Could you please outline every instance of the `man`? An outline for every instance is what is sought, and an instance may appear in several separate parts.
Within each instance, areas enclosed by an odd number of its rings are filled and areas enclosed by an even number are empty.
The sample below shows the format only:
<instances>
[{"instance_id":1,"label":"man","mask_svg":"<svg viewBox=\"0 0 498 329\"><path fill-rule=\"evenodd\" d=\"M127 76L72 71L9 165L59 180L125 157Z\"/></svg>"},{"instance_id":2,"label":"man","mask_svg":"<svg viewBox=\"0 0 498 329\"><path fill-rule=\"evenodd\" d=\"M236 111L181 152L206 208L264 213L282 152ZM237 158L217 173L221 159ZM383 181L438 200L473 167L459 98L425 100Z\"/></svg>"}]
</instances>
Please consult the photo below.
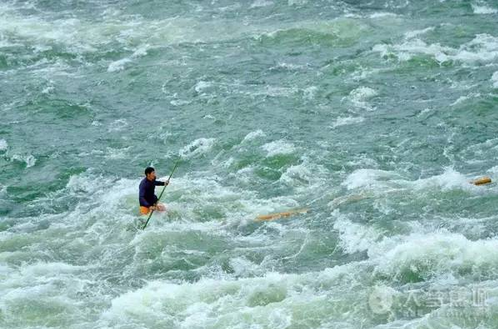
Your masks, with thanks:
<instances>
[{"instance_id":1,"label":"man","mask_svg":"<svg viewBox=\"0 0 498 329\"><path fill-rule=\"evenodd\" d=\"M165 211L166 207L162 204L158 203L158 199L154 192L155 192L155 186L164 186L169 184L169 180L164 182L160 181L156 181L156 177L154 168L148 166L145 170L145 178L141 182L139 186L139 194L140 210L141 214L146 215L152 210Z\"/></svg>"}]
</instances>

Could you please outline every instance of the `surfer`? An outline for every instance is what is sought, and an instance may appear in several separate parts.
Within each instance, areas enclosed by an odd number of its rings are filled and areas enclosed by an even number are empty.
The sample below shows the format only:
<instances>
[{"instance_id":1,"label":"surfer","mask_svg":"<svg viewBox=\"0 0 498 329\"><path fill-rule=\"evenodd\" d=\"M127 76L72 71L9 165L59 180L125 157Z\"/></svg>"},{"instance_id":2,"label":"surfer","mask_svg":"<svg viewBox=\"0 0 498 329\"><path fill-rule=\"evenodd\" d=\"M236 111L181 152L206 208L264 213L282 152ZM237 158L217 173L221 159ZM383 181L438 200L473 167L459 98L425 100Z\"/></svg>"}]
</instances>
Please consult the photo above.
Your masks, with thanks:
<instances>
[{"instance_id":1,"label":"surfer","mask_svg":"<svg viewBox=\"0 0 498 329\"><path fill-rule=\"evenodd\" d=\"M167 210L164 204L158 203L158 199L154 192L155 192L155 186L164 186L169 184L169 179L166 181L157 181L155 171L153 167L147 167L145 170L145 178L140 182L139 189L139 193L140 213L144 215L148 214L152 210L163 211Z\"/></svg>"}]
</instances>

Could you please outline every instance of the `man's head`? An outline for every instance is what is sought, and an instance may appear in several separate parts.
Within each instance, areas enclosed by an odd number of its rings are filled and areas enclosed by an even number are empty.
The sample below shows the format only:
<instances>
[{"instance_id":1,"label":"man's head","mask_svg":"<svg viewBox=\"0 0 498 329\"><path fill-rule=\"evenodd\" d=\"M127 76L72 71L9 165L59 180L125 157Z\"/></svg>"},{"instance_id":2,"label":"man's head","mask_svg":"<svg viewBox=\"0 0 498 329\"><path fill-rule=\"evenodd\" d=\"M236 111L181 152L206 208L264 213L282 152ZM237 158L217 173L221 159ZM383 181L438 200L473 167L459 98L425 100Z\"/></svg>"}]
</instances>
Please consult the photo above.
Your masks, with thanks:
<instances>
[{"instance_id":1,"label":"man's head","mask_svg":"<svg viewBox=\"0 0 498 329\"><path fill-rule=\"evenodd\" d=\"M147 179L152 180L156 179L155 171L153 167L147 167L145 170L145 175Z\"/></svg>"}]
</instances>

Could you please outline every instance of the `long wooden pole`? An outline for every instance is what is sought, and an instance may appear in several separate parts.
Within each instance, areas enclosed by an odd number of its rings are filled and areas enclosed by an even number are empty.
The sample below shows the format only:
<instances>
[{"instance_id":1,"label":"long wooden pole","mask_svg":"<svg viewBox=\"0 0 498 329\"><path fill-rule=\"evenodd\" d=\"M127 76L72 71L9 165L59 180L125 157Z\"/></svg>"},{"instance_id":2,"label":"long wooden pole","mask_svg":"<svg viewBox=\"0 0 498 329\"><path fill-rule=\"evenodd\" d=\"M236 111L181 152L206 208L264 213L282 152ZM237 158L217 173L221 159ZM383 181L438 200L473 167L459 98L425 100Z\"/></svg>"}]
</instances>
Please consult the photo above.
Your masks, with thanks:
<instances>
[{"instance_id":1,"label":"long wooden pole","mask_svg":"<svg viewBox=\"0 0 498 329\"><path fill-rule=\"evenodd\" d=\"M178 166L180 160L177 160L173 169L167 181L168 181L168 184L172 176ZM155 210L151 210L151 211L142 229L144 230L147 226L150 219L154 211ZM162 190L160 194L156 203L157 204L161 198L167 185L165 185Z\"/></svg>"}]
</instances>

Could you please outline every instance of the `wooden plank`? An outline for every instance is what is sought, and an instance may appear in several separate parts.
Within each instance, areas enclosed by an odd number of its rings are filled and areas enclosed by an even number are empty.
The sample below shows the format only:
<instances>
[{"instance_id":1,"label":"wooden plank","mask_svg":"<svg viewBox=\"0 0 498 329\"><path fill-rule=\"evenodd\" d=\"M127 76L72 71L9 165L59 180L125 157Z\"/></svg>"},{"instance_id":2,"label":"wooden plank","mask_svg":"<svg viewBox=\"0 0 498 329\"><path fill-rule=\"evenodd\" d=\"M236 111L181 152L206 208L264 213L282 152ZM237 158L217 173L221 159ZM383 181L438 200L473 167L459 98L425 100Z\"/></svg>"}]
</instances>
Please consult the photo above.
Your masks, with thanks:
<instances>
[{"instance_id":1,"label":"wooden plank","mask_svg":"<svg viewBox=\"0 0 498 329\"><path fill-rule=\"evenodd\" d=\"M309 210L308 208L304 208L302 209L290 210L290 211L275 213L264 215L258 215L256 218L257 221L266 221L278 219L284 217L288 217L294 215L303 213L307 213Z\"/></svg>"},{"instance_id":2,"label":"wooden plank","mask_svg":"<svg viewBox=\"0 0 498 329\"><path fill-rule=\"evenodd\" d=\"M485 176L480 178L479 178L470 182L471 184L478 185L482 185L491 183L492 181L490 177Z\"/></svg>"}]
</instances>

